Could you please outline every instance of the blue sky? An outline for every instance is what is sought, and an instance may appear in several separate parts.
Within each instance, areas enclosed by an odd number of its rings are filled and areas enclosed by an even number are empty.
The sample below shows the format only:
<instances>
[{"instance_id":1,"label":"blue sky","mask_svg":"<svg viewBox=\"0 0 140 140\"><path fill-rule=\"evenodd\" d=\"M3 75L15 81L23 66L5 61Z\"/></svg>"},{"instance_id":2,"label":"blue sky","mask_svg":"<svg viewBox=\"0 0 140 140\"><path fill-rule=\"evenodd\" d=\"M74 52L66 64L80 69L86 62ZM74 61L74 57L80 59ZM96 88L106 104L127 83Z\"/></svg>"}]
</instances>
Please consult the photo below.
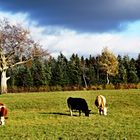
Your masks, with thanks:
<instances>
[{"instance_id":1,"label":"blue sky","mask_svg":"<svg viewBox=\"0 0 140 140\"><path fill-rule=\"evenodd\" d=\"M140 54L140 1L138 0L23 0L0 0L0 19L7 18L14 24L19 23L29 29L33 38L41 43L44 48L48 49L51 55L56 56L61 52L65 55L69 57L73 53L78 53L79 55L83 55L87 57L91 54L91 55L95 55L100 54L104 47L108 47L111 51L117 55L119 54L124 55L129 55L136 58L139 52Z\"/></svg>"}]
</instances>

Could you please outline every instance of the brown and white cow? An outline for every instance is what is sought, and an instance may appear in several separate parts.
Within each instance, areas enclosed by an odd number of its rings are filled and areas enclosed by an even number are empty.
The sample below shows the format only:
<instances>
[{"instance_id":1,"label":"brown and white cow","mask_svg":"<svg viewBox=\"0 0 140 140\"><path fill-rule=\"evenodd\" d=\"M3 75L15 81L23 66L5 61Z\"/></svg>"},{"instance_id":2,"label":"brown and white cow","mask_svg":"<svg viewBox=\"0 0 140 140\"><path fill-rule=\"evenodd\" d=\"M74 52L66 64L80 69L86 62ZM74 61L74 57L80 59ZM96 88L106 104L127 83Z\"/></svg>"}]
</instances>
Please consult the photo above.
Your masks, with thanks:
<instances>
[{"instance_id":1,"label":"brown and white cow","mask_svg":"<svg viewBox=\"0 0 140 140\"><path fill-rule=\"evenodd\" d=\"M7 114L8 110L7 110L6 106L2 103L0 103L0 125L5 125L5 119L9 118L7 116Z\"/></svg>"},{"instance_id":2,"label":"brown and white cow","mask_svg":"<svg viewBox=\"0 0 140 140\"><path fill-rule=\"evenodd\" d=\"M102 115L107 115L107 110L106 103L106 99L103 95L99 95L96 97L95 104L96 105L98 109L98 113L101 115L104 114Z\"/></svg>"}]
</instances>

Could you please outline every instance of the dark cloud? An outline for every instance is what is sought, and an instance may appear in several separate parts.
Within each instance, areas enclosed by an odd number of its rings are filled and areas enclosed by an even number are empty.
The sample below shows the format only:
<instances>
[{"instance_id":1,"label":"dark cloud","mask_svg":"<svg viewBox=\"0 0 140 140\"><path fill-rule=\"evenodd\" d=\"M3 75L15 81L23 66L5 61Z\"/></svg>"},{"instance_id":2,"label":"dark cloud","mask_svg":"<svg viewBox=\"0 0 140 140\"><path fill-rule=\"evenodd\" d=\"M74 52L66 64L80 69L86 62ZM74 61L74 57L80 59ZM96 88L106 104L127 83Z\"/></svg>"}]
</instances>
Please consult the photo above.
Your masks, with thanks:
<instances>
[{"instance_id":1,"label":"dark cloud","mask_svg":"<svg viewBox=\"0 0 140 140\"><path fill-rule=\"evenodd\" d=\"M42 25L55 25L62 26L68 28L74 29L79 31L96 32L101 32L110 31L112 30L117 31L122 29L120 25L122 22L126 22L138 20L140 19L140 4L139 0L4 0L0 0L0 9L7 11L14 12L12 13L21 12L28 12L31 18L36 20Z\"/></svg>"}]
</instances>

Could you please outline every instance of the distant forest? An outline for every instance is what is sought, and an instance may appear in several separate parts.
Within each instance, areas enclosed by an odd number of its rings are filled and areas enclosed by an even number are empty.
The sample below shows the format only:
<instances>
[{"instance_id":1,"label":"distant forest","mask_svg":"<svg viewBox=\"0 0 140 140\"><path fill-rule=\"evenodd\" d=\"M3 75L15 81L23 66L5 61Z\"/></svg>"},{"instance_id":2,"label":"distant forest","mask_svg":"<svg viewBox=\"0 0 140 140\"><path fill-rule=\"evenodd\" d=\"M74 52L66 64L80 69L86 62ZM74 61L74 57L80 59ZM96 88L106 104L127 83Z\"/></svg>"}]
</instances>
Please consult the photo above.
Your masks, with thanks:
<instances>
[{"instance_id":1,"label":"distant forest","mask_svg":"<svg viewBox=\"0 0 140 140\"><path fill-rule=\"evenodd\" d=\"M16 25L11 25L7 19L0 21L0 56L1 88L1 93L7 93L7 83L8 85L8 92L14 92L47 91L51 91L74 90L88 90L107 89L140 88L140 53L137 58L131 58L127 55L123 56L118 55L117 57L111 52L109 51L107 47L103 49L100 55L94 56L90 55L90 56L86 58L77 54L72 54L68 59L64 54L60 53L58 57L54 58L49 55L48 51L43 49L41 45L30 37L30 32L22 27L20 24Z\"/></svg>"},{"instance_id":2,"label":"distant forest","mask_svg":"<svg viewBox=\"0 0 140 140\"><path fill-rule=\"evenodd\" d=\"M28 65L21 65L12 69L9 70L8 73L11 77L8 81L8 86L9 92L13 92L36 91L44 91L73 90L94 89L92 90L101 89L109 89L132 88L140 88L140 53L137 58L130 58L127 54L126 56L122 56L118 55L116 58L118 63L117 72L115 75L111 75L107 78L109 78L109 83L107 84L106 74L106 70L102 68L100 62L99 63L100 59L101 56L99 55L95 57L90 55L89 58L80 57L76 54L72 54L70 58L68 60L61 52L60 55L56 58L48 57L50 58L46 59L42 57L35 57L31 65L27 66Z\"/></svg>"}]
</instances>

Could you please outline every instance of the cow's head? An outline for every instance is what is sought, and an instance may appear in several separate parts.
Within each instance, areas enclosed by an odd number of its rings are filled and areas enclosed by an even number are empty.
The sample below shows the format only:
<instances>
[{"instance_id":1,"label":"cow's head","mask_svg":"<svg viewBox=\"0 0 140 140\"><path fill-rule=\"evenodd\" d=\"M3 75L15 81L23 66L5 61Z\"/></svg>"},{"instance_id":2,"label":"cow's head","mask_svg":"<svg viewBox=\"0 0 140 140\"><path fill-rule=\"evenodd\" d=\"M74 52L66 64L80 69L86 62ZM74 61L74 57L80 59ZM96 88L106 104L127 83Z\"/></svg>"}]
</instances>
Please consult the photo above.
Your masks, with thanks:
<instances>
[{"instance_id":1,"label":"cow's head","mask_svg":"<svg viewBox=\"0 0 140 140\"><path fill-rule=\"evenodd\" d=\"M106 115L107 115L107 107L104 107L103 114Z\"/></svg>"},{"instance_id":2,"label":"cow's head","mask_svg":"<svg viewBox=\"0 0 140 140\"><path fill-rule=\"evenodd\" d=\"M85 116L88 116L88 118L91 110L86 110L85 112Z\"/></svg>"},{"instance_id":3,"label":"cow's head","mask_svg":"<svg viewBox=\"0 0 140 140\"><path fill-rule=\"evenodd\" d=\"M102 108L104 107L100 107L99 110L100 115L107 115L107 107Z\"/></svg>"}]
</instances>

